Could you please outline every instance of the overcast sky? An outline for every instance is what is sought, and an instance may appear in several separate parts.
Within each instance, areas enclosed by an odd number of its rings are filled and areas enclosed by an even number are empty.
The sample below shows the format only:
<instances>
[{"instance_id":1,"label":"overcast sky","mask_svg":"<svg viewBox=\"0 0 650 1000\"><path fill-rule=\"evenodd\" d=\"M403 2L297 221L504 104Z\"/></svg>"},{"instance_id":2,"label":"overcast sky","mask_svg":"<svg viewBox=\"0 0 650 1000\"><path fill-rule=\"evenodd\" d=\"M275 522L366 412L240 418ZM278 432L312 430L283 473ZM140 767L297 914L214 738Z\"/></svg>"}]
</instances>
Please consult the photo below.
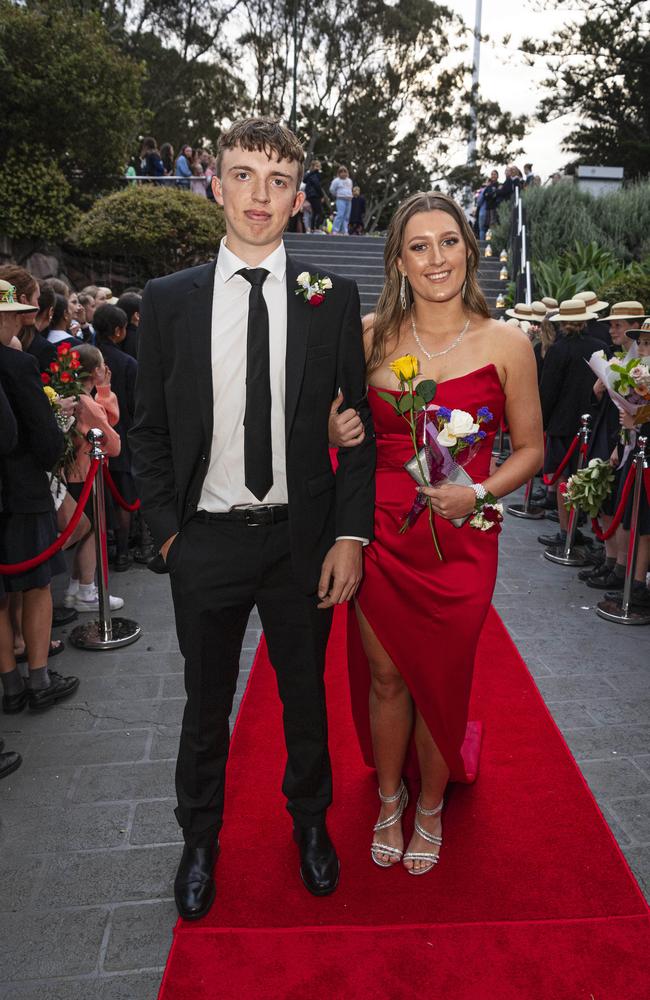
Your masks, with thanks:
<instances>
[{"instance_id":1,"label":"overcast sky","mask_svg":"<svg viewBox=\"0 0 650 1000\"><path fill-rule=\"evenodd\" d=\"M543 65L531 69L525 65L518 45L524 37L543 38L551 35L565 23L580 18L579 12L565 9L561 12L536 12L526 0L482 0L482 35L490 35L490 42L481 44L479 88L485 98L498 100L503 108L514 113L532 114L537 106L540 94L538 83L544 75ZM534 172L540 174L543 180L571 159L571 154L561 151L562 138L575 126L577 118L567 116L557 121L533 127L523 142L525 153L516 161L521 168L523 162L533 162ZM471 27L474 22L475 0L446 0L447 5L460 14ZM500 43L505 34L512 36L506 49Z\"/></svg>"}]
</instances>

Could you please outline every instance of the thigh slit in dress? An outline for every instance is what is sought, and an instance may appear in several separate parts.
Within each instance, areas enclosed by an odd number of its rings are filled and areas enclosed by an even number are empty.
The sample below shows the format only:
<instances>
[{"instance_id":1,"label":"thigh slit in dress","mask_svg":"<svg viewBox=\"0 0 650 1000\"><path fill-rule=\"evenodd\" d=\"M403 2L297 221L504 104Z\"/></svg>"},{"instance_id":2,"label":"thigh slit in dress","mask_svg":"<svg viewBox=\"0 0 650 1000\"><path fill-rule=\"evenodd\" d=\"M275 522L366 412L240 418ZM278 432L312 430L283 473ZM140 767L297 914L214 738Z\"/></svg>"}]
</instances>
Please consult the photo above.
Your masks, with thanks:
<instances>
[{"instance_id":1,"label":"thigh slit in dress","mask_svg":"<svg viewBox=\"0 0 650 1000\"><path fill-rule=\"evenodd\" d=\"M399 529L415 495L415 483L402 466L414 455L407 423L370 385L369 396L376 431L377 453L375 539L365 550L364 579L356 597L362 614L404 679L416 705L449 768L451 781L470 782L476 779L481 736L481 723L467 722L476 648L493 594L497 571L498 531L482 532L465 523L460 529L440 517L433 517L444 561L436 556L426 509L411 528L400 536ZM474 416L480 407L488 406L494 419L482 427L488 434L465 470L478 483L489 477L492 444L504 410L505 398L495 366L490 364L466 375L439 383L434 403L468 411ZM348 656L353 717L365 763L373 767L369 714L370 669L362 644L354 606L350 603L348 623ZM412 745L406 770L417 767Z\"/></svg>"}]
</instances>

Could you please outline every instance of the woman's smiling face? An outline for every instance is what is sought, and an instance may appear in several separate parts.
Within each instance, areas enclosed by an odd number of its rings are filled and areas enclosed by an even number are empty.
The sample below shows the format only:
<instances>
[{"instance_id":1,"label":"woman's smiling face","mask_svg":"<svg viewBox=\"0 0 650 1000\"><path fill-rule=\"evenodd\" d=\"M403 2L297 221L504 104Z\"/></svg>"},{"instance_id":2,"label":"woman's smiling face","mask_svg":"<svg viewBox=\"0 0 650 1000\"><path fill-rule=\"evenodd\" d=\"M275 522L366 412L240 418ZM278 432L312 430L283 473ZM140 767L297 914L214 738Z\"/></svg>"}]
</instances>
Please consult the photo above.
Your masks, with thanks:
<instances>
[{"instance_id":1,"label":"woman's smiling face","mask_svg":"<svg viewBox=\"0 0 650 1000\"><path fill-rule=\"evenodd\" d=\"M427 300L437 302L448 301L461 291L467 272L467 248L458 224L452 216L444 211L438 209L414 214L406 224L401 252L397 262L401 272L406 274L414 294Z\"/></svg>"}]
</instances>

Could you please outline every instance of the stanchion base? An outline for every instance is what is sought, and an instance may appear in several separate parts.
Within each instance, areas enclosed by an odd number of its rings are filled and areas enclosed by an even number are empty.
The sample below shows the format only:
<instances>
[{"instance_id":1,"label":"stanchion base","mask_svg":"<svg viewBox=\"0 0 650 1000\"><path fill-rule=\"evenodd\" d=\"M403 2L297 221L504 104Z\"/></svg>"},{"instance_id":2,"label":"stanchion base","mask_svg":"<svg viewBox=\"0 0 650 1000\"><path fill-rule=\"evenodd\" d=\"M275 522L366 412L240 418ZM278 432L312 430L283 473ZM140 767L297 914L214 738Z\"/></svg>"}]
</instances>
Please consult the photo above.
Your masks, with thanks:
<instances>
[{"instance_id":1,"label":"stanchion base","mask_svg":"<svg viewBox=\"0 0 650 1000\"><path fill-rule=\"evenodd\" d=\"M113 649L128 645L136 641L142 635L142 627L134 621L122 618L112 618L112 638L108 640L103 639L100 622L95 620L88 622L75 628L70 635L69 641L78 648L93 650L102 650Z\"/></svg>"},{"instance_id":2,"label":"stanchion base","mask_svg":"<svg viewBox=\"0 0 650 1000\"><path fill-rule=\"evenodd\" d=\"M650 614L646 611L641 611L630 608L626 615L623 611L622 602L622 598L617 600L605 599L598 603L596 610L598 616L606 620L628 625L650 625Z\"/></svg>"},{"instance_id":3,"label":"stanchion base","mask_svg":"<svg viewBox=\"0 0 650 1000\"><path fill-rule=\"evenodd\" d=\"M564 544L547 548L544 552L544 558L554 563L570 567L584 567L592 562L590 555L586 554L583 548L579 546L572 549L567 557L564 554Z\"/></svg>"},{"instance_id":4,"label":"stanchion base","mask_svg":"<svg viewBox=\"0 0 650 1000\"><path fill-rule=\"evenodd\" d=\"M545 509L531 504L526 511L525 504L513 504L506 508L507 513L519 518L540 520L545 517Z\"/></svg>"}]
</instances>

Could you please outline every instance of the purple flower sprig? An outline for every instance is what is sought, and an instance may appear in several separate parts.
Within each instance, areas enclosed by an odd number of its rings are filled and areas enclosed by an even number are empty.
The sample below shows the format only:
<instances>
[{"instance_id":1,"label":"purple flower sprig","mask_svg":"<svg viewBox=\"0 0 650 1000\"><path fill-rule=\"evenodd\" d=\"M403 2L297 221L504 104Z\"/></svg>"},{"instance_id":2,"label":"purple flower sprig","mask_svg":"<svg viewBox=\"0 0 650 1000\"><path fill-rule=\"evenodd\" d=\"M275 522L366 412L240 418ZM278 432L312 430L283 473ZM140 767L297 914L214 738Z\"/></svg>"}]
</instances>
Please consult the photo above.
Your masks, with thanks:
<instances>
[{"instance_id":1,"label":"purple flower sprig","mask_svg":"<svg viewBox=\"0 0 650 1000\"><path fill-rule=\"evenodd\" d=\"M477 412L477 423L487 423L493 419L493 415L490 410L486 407L480 407ZM482 435L485 436L485 434Z\"/></svg>"}]
</instances>

